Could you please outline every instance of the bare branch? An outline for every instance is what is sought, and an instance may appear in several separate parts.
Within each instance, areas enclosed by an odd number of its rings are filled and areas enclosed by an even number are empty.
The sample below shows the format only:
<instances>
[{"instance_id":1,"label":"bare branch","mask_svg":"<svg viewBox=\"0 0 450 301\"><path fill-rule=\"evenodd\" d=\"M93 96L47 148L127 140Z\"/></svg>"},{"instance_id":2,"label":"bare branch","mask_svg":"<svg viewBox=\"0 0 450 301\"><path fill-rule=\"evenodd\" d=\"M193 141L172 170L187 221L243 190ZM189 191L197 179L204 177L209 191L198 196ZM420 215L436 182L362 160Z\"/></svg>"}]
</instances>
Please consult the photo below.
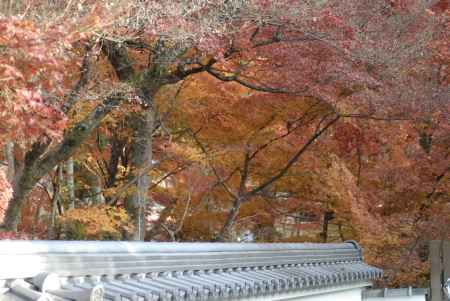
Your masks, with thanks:
<instances>
[{"instance_id":1,"label":"bare branch","mask_svg":"<svg viewBox=\"0 0 450 301\"><path fill-rule=\"evenodd\" d=\"M108 203L110 204L114 204L123 193L127 191L128 187L129 188L136 183L141 176L150 171L157 166L154 165L156 164L151 164L146 166L137 173L133 178L128 181L118 189ZM149 186L149 190L150 190L156 187L168 178L186 169L189 165L184 165L178 167L171 171L167 173Z\"/></svg>"},{"instance_id":2,"label":"bare branch","mask_svg":"<svg viewBox=\"0 0 450 301\"><path fill-rule=\"evenodd\" d=\"M78 99L80 94L81 90L86 87L91 77L93 61L94 57L93 53L93 47L92 43L88 43L85 48L85 54L83 58L82 64L80 68L80 77L78 81L64 102L62 109L65 114L70 111Z\"/></svg>"},{"instance_id":3,"label":"bare branch","mask_svg":"<svg viewBox=\"0 0 450 301\"><path fill-rule=\"evenodd\" d=\"M240 185L238 195L241 196L245 194L246 192L246 185L249 173L250 157L249 149L247 147L246 153L245 151L244 165L242 170L241 171Z\"/></svg>"},{"instance_id":4,"label":"bare branch","mask_svg":"<svg viewBox=\"0 0 450 301\"><path fill-rule=\"evenodd\" d=\"M196 134L199 132L194 132L190 131L190 133L194 140L201 150L206 157L213 172L218 181L218 182L233 199L237 199L239 197L234 193L233 193L221 176L219 174L217 170L214 166L206 148L205 147L198 138Z\"/></svg>"},{"instance_id":5,"label":"bare branch","mask_svg":"<svg viewBox=\"0 0 450 301\"><path fill-rule=\"evenodd\" d=\"M238 83L243 86L253 90L261 92L276 93L291 94L295 94L299 92L294 92L276 88L268 86L263 84L259 84L251 83L245 80L237 74L235 72L231 75L224 74L224 72L213 68L206 68L206 70L209 74L222 81L229 82L234 82ZM309 90L306 87L303 91Z\"/></svg>"},{"instance_id":6,"label":"bare branch","mask_svg":"<svg viewBox=\"0 0 450 301\"><path fill-rule=\"evenodd\" d=\"M330 127L334 124L340 119L340 115L338 115L332 119L323 127L317 131L307 141L291 158L282 169L278 171L275 175L268 179L263 183L246 194L246 199L249 197L254 195L267 188L275 182L284 176L288 171L298 160L302 154L306 152L310 145L314 142Z\"/></svg>"},{"instance_id":7,"label":"bare branch","mask_svg":"<svg viewBox=\"0 0 450 301\"><path fill-rule=\"evenodd\" d=\"M182 229L184 224L184 222L188 214L191 205L192 197L192 193L190 188L188 191L188 196L186 202L185 209L179 223L178 223L177 227L175 231L175 234L179 233Z\"/></svg>"},{"instance_id":8,"label":"bare branch","mask_svg":"<svg viewBox=\"0 0 450 301\"><path fill-rule=\"evenodd\" d=\"M393 121L410 121L414 118L397 116L387 117L381 117L370 114L348 114L342 113L339 115L343 118L348 118L363 119L379 121L388 121L386 122Z\"/></svg>"},{"instance_id":9,"label":"bare branch","mask_svg":"<svg viewBox=\"0 0 450 301\"><path fill-rule=\"evenodd\" d=\"M287 137L301 127L305 123L301 122L312 112L312 109L319 105L320 101L317 101L306 110L305 113L293 122L295 125L289 128L288 128L287 132L279 136L273 138L257 148L250 156L250 159L252 159L258 155L258 153L259 153L271 145L275 142Z\"/></svg>"}]
</instances>

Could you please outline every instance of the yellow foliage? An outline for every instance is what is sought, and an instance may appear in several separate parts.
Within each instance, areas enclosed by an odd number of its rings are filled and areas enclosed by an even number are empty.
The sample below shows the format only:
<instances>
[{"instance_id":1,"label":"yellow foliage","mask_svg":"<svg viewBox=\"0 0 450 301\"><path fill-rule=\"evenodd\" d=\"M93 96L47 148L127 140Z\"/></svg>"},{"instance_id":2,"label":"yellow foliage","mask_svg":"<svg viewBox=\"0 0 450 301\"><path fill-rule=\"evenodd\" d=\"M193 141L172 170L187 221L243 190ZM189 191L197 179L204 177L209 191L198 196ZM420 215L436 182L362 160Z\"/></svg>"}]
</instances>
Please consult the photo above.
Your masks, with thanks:
<instances>
[{"instance_id":1,"label":"yellow foliage","mask_svg":"<svg viewBox=\"0 0 450 301\"><path fill-rule=\"evenodd\" d=\"M128 215L123 208L118 208L105 205L100 205L83 208L70 209L59 219L59 223L62 234L66 236L65 239L76 239L80 240L89 239L122 239L125 233L132 233L133 226Z\"/></svg>"}]
</instances>

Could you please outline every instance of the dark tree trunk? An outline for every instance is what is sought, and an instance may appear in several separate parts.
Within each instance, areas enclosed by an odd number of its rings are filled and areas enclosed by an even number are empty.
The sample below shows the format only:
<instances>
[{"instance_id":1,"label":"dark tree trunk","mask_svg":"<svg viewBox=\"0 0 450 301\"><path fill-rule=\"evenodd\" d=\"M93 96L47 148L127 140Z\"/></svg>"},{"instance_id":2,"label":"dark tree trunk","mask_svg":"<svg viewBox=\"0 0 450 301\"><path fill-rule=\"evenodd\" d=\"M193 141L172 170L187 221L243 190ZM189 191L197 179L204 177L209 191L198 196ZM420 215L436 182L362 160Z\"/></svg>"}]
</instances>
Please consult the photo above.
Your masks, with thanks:
<instances>
[{"instance_id":1,"label":"dark tree trunk","mask_svg":"<svg viewBox=\"0 0 450 301\"><path fill-rule=\"evenodd\" d=\"M221 242L225 241L228 237L229 236L236 219L239 213L242 202L242 199L238 199L233 202L233 205L228 214L227 217L226 221L222 228L220 233L219 233L218 237L214 238L214 241Z\"/></svg>"},{"instance_id":2,"label":"dark tree trunk","mask_svg":"<svg viewBox=\"0 0 450 301\"><path fill-rule=\"evenodd\" d=\"M5 146L5 156L7 164L8 164L7 175L8 180L12 183L14 181L15 173L15 167L14 148L14 143L10 142L7 142Z\"/></svg>"},{"instance_id":3,"label":"dark tree trunk","mask_svg":"<svg viewBox=\"0 0 450 301\"><path fill-rule=\"evenodd\" d=\"M329 223L335 216L334 217L334 212L330 211L326 211L324 214L323 221L322 232L321 234L323 242L326 243L328 240L328 235Z\"/></svg>"},{"instance_id":4,"label":"dark tree trunk","mask_svg":"<svg viewBox=\"0 0 450 301\"><path fill-rule=\"evenodd\" d=\"M70 209L75 208L75 190L74 169L74 163L73 158L69 158L66 163L67 183L67 187L69 203L69 207Z\"/></svg>"},{"instance_id":5,"label":"dark tree trunk","mask_svg":"<svg viewBox=\"0 0 450 301\"><path fill-rule=\"evenodd\" d=\"M127 196L125 202L125 208L132 219L135 228L133 233L129 239L134 240L144 240L145 232L145 212L148 202L148 197L151 180L149 174L149 170L152 164L152 135L154 127L154 110L150 107L142 112L135 114L132 127L134 131L132 142L131 158L131 162L132 167L130 177L136 178L132 193Z\"/></svg>"}]
</instances>

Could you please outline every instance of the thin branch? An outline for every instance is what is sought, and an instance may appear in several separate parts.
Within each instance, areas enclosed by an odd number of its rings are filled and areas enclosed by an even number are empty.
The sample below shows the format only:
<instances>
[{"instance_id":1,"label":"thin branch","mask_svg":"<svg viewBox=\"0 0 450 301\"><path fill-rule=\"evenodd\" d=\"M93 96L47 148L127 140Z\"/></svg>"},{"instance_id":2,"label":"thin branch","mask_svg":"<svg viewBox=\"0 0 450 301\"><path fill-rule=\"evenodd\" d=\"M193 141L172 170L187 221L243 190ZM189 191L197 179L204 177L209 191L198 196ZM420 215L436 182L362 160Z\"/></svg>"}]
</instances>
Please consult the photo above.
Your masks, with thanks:
<instances>
[{"instance_id":1,"label":"thin branch","mask_svg":"<svg viewBox=\"0 0 450 301\"><path fill-rule=\"evenodd\" d=\"M222 183L226 183L239 171L239 167L235 167L232 172L229 173L228 176L219 181L219 179L211 188L211 190L218 186L220 186L224 184Z\"/></svg>"},{"instance_id":2,"label":"thin branch","mask_svg":"<svg viewBox=\"0 0 450 301\"><path fill-rule=\"evenodd\" d=\"M141 170L130 180L123 185L115 192L114 197L112 197L108 203L110 204L114 204L121 195L130 187L144 174L156 167L155 164L151 164L147 166L146 166ZM157 181L153 183L152 184L149 188L149 190L150 190L156 187L168 178L186 169L189 165L184 165L180 167L178 167L170 172L167 173Z\"/></svg>"},{"instance_id":3,"label":"thin branch","mask_svg":"<svg viewBox=\"0 0 450 301\"><path fill-rule=\"evenodd\" d=\"M160 227L163 229L168 233L172 241L176 241L175 235L174 231L170 230L163 222L162 224L161 222Z\"/></svg>"},{"instance_id":4,"label":"thin branch","mask_svg":"<svg viewBox=\"0 0 450 301\"><path fill-rule=\"evenodd\" d=\"M183 79L191 75L202 72L206 71L212 67L217 61L214 59L209 59L209 61L205 64L196 63L197 66L189 68L184 68L187 64L185 63L179 64L177 70L174 74L176 76L180 79ZM188 64L191 65L193 64Z\"/></svg>"},{"instance_id":5,"label":"thin branch","mask_svg":"<svg viewBox=\"0 0 450 301\"><path fill-rule=\"evenodd\" d=\"M241 78L238 74L234 73L231 75L224 74L224 72L213 68L206 68L205 72L207 72L214 77L222 81L229 82L234 82L238 83L243 86L253 90L261 92L276 93L291 94L295 94L299 92L294 92L286 90L276 88L268 86L263 84L259 84L251 83ZM303 91L309 90L306 87Z\"/></svg>"},{"instance_id":6,"label":"thin branch","mask_svg":"<svg viewBox=\"0 0 450 301\"><path fill-rule=\"evenodd\" d=\"M291 158L282 169L277 172L276 174L254 189L249 192L246 196L247 198L256 194L262 191L284 176L288 171L298 160L302 154L306 152L310 145L314 143L318 138L340 119L340 115L335 115L337 116L332 119L323 127L317 131L308 140Z\"/></svg>"},{"instance_id":7,"label":"thin branch","mask_svg":"<svg viewBox=\"0 0 450 301\"><path fill-rule=\"evenodd\" d=\"M150 190L156 187L160 184L165 180L170 177L184 170L190 166L191 165L187 164L179 167L172 171L167 173L157 181L150 186L149 189Z\"/></svg>"},{"instance_id":8,"label":"thin branch","mask_svg":"<svg viewBox=\"0 0 450 301\"><path fill-rule=\"evenodd\" d=\"M187 201L186 199L186 204L185 209L178 225L176 230L175 231L175 235L181 231L183 227L184 223L185 220L189 211L191 205L191 201L192 195L191 189L189 189L188 196Z\"/></svg>"},{"instance_id":9,"label":"thin branch","mask_svg":"<svg viewBox=\"0 0 450 301\"><path fill-rule=\"evenodd\" d=\"M363 162L362 161L362 153L361 146L360 143L357 147L357 154L356 152L358 164L357 175L357 186L360 187L361 185L361 175Z\"/></svg>"},{"instance_id":10,"label":"thin branch","mask_svg":"<svg viewBox=\"0 0 450 301\"><path fill-rule=\"evenodd\" d=\"M425 214L425 209L427 209L431 206L433 202L433 198L436 193L439 184L445 177L450 171L450 166L448 166L442 173L435 177L432 190L427 194L424 201L421 205L418 212L418 216L414 219L413 224L415 226L417 226L420 221L424 218Z\"/></svg>"},{"instance_id":11,"label":"thin branch","mask_svg":"<svg viewBox=\"0 0 450 301\"><path fill-rule=\"evenodd\" d=\"M69 112L79 98L80 93L82 89L86 87L91 77L92 72L93 58L94 57L92 53L93 49L93 43L88 43L85 48L85 52L80 70L80 77L78 81L72 90L69 94L64 102L62 110L65 113Z\"/></svg>"},{"instance_id":12,"label":"thin branch","mask_svg":"<svg viewBox=\"0 0 450 301\"><path fill-rule=\"evenodd\" d=\"M250 155L250 159L252 159L258 155L258 153L259 153L268 147L275 142L287 137L291 134L293 133L303 125L305 124L300 121L306 120L305 119L307 115L308 117L308 113L311 113L311 110L321 102L317 100L317 102L310 106L305 112L302 116L294 121L295 126L288 128L287 132L279 136L273 138L268 141L259 147Z\"/></svg>"},{"instance_id":13,"label":"thin branch","mask_svg":"<svg viewBox=\"0 0 450 301\"><path fill-rule=\"evenodd\" d=\"M239 190L238 195L241 196L245 194L246 192L246 185L249 174L250 156L249 150L248 147L245 153L244 163L243 170L241 170L241 174Z\"/></svg>"},{"instance_id":14,"label":"thin branch","mask_svg":"<svg viewBox=\"0 0 450 301\"><path fill-rule=\"evenodd\" d=\"M343 113L339 115L343 118L347 118L364 119L380 121L388 121L386 122L393 121L409 121L413 120L413 118L407 117L382 117L376 116L369 114L347 114Z\"/></svg>"},{"instance_id":15,"label":"thin branch","mask_svg":"<svg viewBox=\"0 0 450 301\"><path fill-rule=\"evenodd\" d=\"M233 199L237 199L238 197L237 195L233 193L221 176L219 174L217 170L212 163L212 161L206 148L205 147L198 138L197 134L201 129L199 131L195 132L190 131L190 133L194 140L208 160L210 166L215 176L220 184L225 190Z\"/></svg>"}]
</instances>

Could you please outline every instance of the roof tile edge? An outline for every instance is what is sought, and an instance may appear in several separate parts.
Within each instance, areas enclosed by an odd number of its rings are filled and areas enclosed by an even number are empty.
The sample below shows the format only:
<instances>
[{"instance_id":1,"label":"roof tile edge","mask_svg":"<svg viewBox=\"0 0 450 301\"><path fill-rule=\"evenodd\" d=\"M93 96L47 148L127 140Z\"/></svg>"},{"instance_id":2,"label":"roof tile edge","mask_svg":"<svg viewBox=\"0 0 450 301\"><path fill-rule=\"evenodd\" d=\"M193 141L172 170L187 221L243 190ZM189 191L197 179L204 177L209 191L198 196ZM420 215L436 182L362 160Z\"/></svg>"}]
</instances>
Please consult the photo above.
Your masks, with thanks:
<instances>
[{"instance_id":1,"label":"roof tile edge","mask_svg":"<svg viewBox=\"0 0 450 301\"><path fill-rule=\"evenodd\" d=\"M363 286L382 275L382 271L362 263L361 249L356 242L348 242L341 244L258 244L160 243L122 242L118 244L110 242L65 242L37 241L29 243L8 241L0 243L0 264L8 269L0 269L0 279L6 279L11 293L15 290L10 286L14 279L24 280L35 288L36 292L46 296L47 292L66 300L64 296L83 293L87 300L103 298L99 292L103 292L106 297L114 295L127 294L131 296L142 296L148 300L161 300L167 294L175 296L173 300L185 300L183 296L189 295L191 300L208 300L216 295L223 296L231 294L238 299L268 293L279 293L353 284ZM14 249L25 246L30 248L14 253ZM18 262L24 267L22 271L16 269ZM174 288L167 287L169 282Z\"/></svg>"}]
</instances>

